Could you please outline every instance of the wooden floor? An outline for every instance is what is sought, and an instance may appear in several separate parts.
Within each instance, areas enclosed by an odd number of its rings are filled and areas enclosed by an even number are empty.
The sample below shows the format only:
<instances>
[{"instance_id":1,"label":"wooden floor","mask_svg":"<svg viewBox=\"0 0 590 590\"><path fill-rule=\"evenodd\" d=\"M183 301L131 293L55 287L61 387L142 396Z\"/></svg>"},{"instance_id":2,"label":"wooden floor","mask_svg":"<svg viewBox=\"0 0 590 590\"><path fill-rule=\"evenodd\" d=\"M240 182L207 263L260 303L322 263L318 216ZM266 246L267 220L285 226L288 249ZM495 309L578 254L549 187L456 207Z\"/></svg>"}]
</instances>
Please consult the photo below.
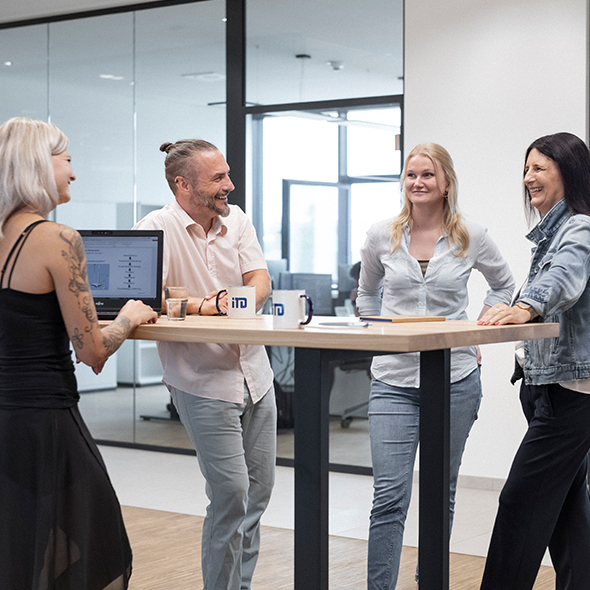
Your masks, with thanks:
<instances>
[{"instance_id":1,"label":"wooden floor","mask_svg":"<svg viewBox=\"0 0 590 590\"><path fill-rule=\"evenodd\" d=\"M203 517L131 507L123 507L124 517L134 554L133 573L129 590L194 590L202 588L200 565L200 540ZM263 527L260 557L252 585L252 590L289 590L293 588L293 531L270 527ZM330 541L330 588L341 590L361 590L366 587L366 563L367 541L331 536ZM478 590L484 564L484 558L451 553L451 581L450 586L452 590ZM414 574L417 552L416 548L404 547L397 590L415 590ZM543 567L533 590L553 590L555 586L553 568Z\"/></svg>"}]
</instances>

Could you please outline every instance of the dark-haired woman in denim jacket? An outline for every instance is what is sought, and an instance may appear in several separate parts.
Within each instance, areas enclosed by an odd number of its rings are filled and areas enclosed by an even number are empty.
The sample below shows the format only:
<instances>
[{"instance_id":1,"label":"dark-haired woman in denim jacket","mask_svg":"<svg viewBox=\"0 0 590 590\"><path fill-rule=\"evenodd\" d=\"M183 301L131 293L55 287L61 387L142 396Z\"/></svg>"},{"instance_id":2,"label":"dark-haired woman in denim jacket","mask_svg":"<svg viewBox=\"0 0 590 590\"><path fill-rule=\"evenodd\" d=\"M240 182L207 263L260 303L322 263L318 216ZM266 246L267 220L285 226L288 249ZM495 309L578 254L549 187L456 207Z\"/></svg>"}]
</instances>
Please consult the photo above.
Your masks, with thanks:
<instances>
[{"instance_id":1,"label":"dark-haired woman in denim jacket","mask_svg":"<svg viewBox=\"0 0 590 590\"><path fill-rule=\"evenodd\" d=\"M529 590L533 587L545 550L549 548L557 578L555 587L564 590L587 590L590 583L590 503L586 483L587 455L590 450L590 260L590 154L585 144L573 134L560 133L539 138L528 148L524 170L525 204L539 212L542 219L527 237L534 245L530 271L526 283L516 297L513 306L495 305L480 319L479 324L497 325L532 321L559 322L560 337L524 342L523 380L519 397L528 423L528 429L515 457L506 483L502 491L482 582L481 590Z\"/></svg>"}]
</instances>

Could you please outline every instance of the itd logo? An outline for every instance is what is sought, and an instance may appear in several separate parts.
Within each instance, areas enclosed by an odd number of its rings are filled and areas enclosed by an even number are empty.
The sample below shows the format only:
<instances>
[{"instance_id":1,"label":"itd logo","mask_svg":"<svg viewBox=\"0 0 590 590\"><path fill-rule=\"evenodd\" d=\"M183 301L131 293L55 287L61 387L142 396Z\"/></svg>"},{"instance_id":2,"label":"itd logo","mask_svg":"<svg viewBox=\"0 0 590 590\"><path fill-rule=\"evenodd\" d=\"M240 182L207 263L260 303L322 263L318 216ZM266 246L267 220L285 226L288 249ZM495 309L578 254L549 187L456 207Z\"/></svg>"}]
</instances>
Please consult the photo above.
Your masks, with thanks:
<instances>
[{"instance_id":1,"label":"itd logo","mask_svg":"<svg viewBox=\"0 0 590 590\"><path fill-rule=\"evenodd\" d=\"M280 303L275 303L277 304L273 304L273 314L277 316L283 316L284 314L284 305Z\"/></svg>"},{"instance_id":2,"label":"itd logo","mask_svg":"<svg viewBox=\"0 0 590 590\"><path fill-rule=\"evenodd\" d=\"M242 309L247 308L247 298L243 297L232 297L232 309Z\"/></svg>"}]
</instances>

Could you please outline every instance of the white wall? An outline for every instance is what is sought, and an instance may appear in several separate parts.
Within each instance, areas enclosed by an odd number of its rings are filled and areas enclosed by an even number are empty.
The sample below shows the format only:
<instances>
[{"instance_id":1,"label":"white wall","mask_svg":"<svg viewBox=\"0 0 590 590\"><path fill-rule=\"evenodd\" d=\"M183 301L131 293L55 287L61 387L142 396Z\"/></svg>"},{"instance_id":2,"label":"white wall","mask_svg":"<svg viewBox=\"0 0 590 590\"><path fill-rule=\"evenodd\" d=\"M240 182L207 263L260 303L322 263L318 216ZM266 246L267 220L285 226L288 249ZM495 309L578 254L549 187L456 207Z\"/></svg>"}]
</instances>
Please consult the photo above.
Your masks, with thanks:
<instances>
[{"instance_id":1,"label":"white wall","mask_svg":"<svg viewBox=\"0 0 590 590\"><path fill-rule=\"evenodd\" d=\"M525 278L529 255L529 244L523 237L527 230L523 216L521 183L524 151L539 136L560 131L574 132L586 140L586 0L496 0L492 2L477 0L406 0L405 87L405 153L418 143L431 140L445 146L453 156L459 179L459 201L462 209L469 218L486 226L510 264L518 284ZM467 445L461 474L505 479L525 427L518 400L518 389L508 383L513 364L513 345L503 344L484 346L482 366L484 397L480 414ZM472 282L470 317L477 317L485 290L485 283L478 275Z\"/></svg>"}]
</instances>

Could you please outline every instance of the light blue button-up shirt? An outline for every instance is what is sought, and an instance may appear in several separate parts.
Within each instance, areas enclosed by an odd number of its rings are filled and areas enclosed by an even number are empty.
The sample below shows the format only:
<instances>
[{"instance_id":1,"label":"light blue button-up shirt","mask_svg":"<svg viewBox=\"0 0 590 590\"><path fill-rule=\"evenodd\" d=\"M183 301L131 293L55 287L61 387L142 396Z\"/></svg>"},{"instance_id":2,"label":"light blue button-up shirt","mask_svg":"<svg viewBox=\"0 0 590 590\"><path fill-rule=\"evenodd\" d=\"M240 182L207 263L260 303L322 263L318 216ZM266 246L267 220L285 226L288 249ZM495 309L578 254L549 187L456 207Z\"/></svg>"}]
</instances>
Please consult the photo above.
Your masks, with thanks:
<instances>
[{"instance_id":1,"label":"light blue button-up shirt","mask_svg":"<svg viewBox=\"0 0 590 590\"><path fill-rule=\"evenodd\" d=\"M361 250L361 270L357 301L358 309L362 315L415 315L444 316L450 319L467 319L468 292L467 285L472 269L476 269L483 274L490 288L487 293L483 303L490 306L499 303L509 304L515 284L511 271L485 228L468 221L464 222L470 237L468 255L463 258L454 255L446 235L439 238L424 277L418 262L409 252L411 233L406 226L399 248L392 255L391 228L393 218L375 224L368 230L366 242ZM402 387L419 387L419 352L406 354L379 356L373 359L372 368L373 376L386 383ZM477 367L476 347L463 347L451 349L451 383L463 379Z\"/></svg>"}]
</instances>

